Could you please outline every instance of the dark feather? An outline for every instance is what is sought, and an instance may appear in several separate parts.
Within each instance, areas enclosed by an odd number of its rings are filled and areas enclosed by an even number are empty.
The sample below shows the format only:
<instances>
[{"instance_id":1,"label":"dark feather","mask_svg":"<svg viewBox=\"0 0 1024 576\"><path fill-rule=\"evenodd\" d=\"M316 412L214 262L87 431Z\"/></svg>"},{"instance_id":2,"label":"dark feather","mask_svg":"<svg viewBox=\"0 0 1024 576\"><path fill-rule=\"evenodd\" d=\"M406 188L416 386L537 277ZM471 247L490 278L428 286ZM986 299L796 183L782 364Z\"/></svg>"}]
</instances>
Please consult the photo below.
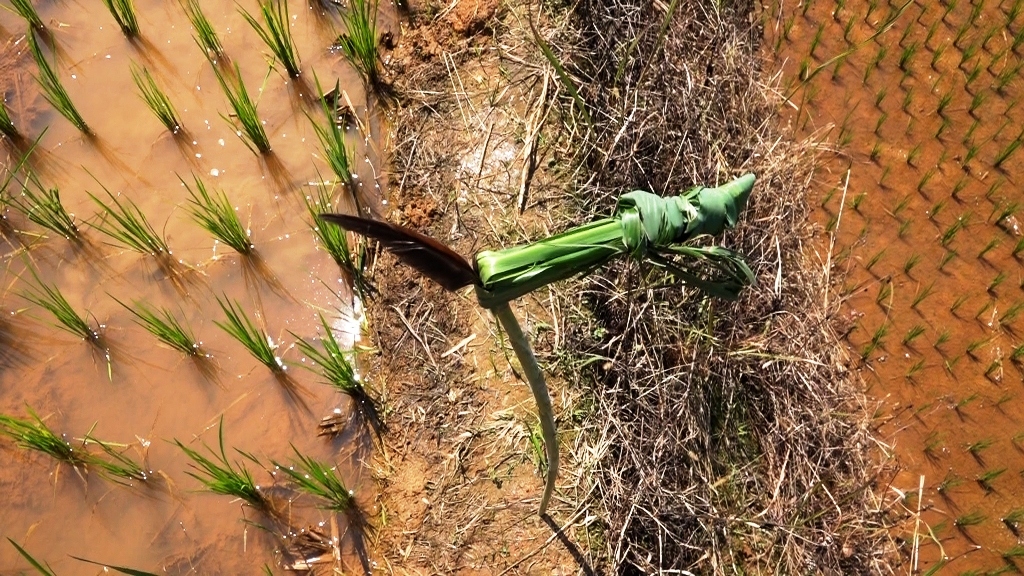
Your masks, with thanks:
<instances>
[{"instance_id":1,"label":"dark feather","mask_svg":"<svg viewBox=\"0 0 1024 576\"><path fill-rule=\"evenodd\" d=\"M432 238L410 229L387 222L340 214L320 214L324 220L338 225L345 229L377 240L393 253L403 262L436 282L449 291L454 291L468 285L479 283L478 275L465 258Z\"/></svg>"}]
</instances>

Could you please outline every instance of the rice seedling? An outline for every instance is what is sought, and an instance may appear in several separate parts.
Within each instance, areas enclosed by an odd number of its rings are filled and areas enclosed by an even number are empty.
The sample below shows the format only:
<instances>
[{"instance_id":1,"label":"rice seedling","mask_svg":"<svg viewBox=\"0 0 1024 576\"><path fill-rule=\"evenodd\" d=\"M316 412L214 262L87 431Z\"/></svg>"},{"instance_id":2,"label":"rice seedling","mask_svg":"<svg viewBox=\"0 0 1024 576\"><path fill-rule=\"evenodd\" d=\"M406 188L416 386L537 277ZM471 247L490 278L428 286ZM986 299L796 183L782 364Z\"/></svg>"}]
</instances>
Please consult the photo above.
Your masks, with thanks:
<instances>
[{"instance_id":1,"label":"rice seedling","mask_svg":"<svg viewBox=\"0 0 1024 576\"><path fill-rule=\"evenodd\" d=\"M185 472L200 482L206 490L218 494L237 497L257 509L267 509L268 502L261 489L255 482L244 461L230 462L226 455L223 431L223 418L221 418L218 432L219 455L204 444L205 449L212 454L214 459L210 459L197 451L189 448L175 438L175 444L194 462L191 464L192 470ZM251 454L235 449L243 458L257 465L262 466L257 458Z\"/></svg>"},{"instance_id":2,"label":"rice seedling","mask_svg":"<svg viewBox=\"0 0 1024 576\"><path fill-rule=\"evenodd\" d=\"M1002 168L1004 164L1017 150L1021 144L1021 138L1024 137L1024 132L1023 132L1012 140L996 154L993 165L998 168Z\"/></svg>"},{"instance_id":3,"label":"rice seedling","mask_svg":"<svg viewBox=\"0 0 1024 576\"><path fill-rule=\"evenodd\" d=\"M56 576L51 567L47 563L45 566L28 553L26 550L19 545L12 539L8 537L8 541L12 544L21 556L26 559L35 570L44 576Z\"/></svg>"},{"instance_id":4,"label":"rice seedling","mask_svg":"<svg viewBox=\"0 0 1024 576\"><path fill-rule=\"evenodd\" d=\"M1001 94L1003 94L1010 82L1018 77L1022 64L1018 64L1013 66L1006 66L997 74L994 86L997 91Z\"/></svg>"},{"instance_id":5,"label":"rice seedling","mask_svg":"<svg viewBox=\"0 0 1024 576\"><path fill-rule=\"evenodd\" d=\"M51 430L35 412L29 406L27 410L31 419L21 419L0 414L0 434L13 439L18 447L43 453L48 455L60 462L68 464L77 469L85 468L91 462L88 453L83 449L75 449L63 436L59 436Z\"/></svg>"},{"instance_id":6,"label":"rice seedling","mask_svg":"<svg viewBox=\"0 0 1024 576\"><path fill-rule=\"evenodd\" d=\"M314 363L319 365L322 377L332 386L341 392L360 400L368 399L368 395L359 376L350 362L346 353L342 350L335 337L333 331L325 319L321 314L320 319L325 335L321 338L323 351L312 343L294 334L297 339L296 345L302 353L308 356Z\"/></svg>"},{"instance_id":7,"label":"rice seedling","mask_svg":"<svg viewBox=\"0 0 1024 576\"><path fill-rule=\"evenodd\" d=\"M932 168L925 172L925 173L920 180L917 186L917 191L920 193L924 193L924 189L931 180L936 174L937 172L936 168Z\"/></svg>"},{"instance_id":8,"label":"rice seedling","mask_svg":"<svg viewBox=\"0 0 1024 576\"><path fill-rule=\"evenodd\" d=\"M843 37L848 43L852 43L850 36L855 25L856 25L857 21L856 17L851 16L848 20L844 26L843 31Z\"/></svg>"},{"instance_id":9,"label":"rice seedling","mask_svg":"<svg viewBox=\"0 0 1024 576\"><path fill-rule=\"evenodd\" d=\"M18 140L21 136L17 128L11 118L8 109L1 99L0 102L0 133L12 140Z\"/></svg>"},{"instance_id":10,"label":"rice seedling","mask_svg":"<svg viewBox=\"0 0 1024 576\"><path fill-rule=\"evenodd\" d=\"M105 573L106 571L112 570L116 572L130 576L158 576L156 574L127 567L119 566L98 562L72 555L68 555L73 559L90 564L103 567Z\"/></svg>"},{"instance_id":11,"label":"rice seedling","mask_svg":"<svg viewBox=\"0 0 1024 576\"><path fill-rule=\"evenodd\" d=\"M1017 346L1011 351L1010 356L1011 361L1018 363L1024 362L1024 344L1022 344Z\"/></svg>"},{"instance_id":12,"label":"rice seedling","mask_svg":"<svg viewBox=\"0 0 1024 576\"><path fill-rule=\"evenodd\" d=\"M903 338L903 345L909 345L917 338L922 335L925 331L925 327L919 324L912 327Z\"/></svg>"},{"instance_id":13,"label":"rice seedling","mask_svg":"<svg viewBox=\"0 0 1024 576\"><path fill-rule=\"evenodd\" d=\"M863 201L867 196L867 192L860 192L859 194L855 195L851 202L851 206L854 210L859 212L859 208Z\"/></svg>"},{"instance_id":14,"label":"rice seedling","mask_svg":"<svg viewBox=\"0 0 1024 576\"><path fill-rule=\"evenodd\" d=\"M945 329L940 333L933 346L933 347L937 349L947 342L948 342L951 336L951 332L947 329Z\"/></svg>"},{"instance_id":15,"label":"rice seedling","mask_svg":"<svg viewBox=\"0 0 1024 576\"><path fill-rule=\"evenodd\" d=\"M974 95L968 109L969 114L976 119L978 119L977 111L984 103L987 98L987 92L981 91Z\"/></svg>"},{"instance_id":16,"label":"rice seedling","mask_svg":"<svg viewBox=\"0 0 1024 576\"><path fill-rule=\"evenodd\" d=\"M986 290L990 293L994 293L999 286L1005 281L1008 276L1004 271L1000 271L993 279L989 284Z\"/></svg>"},{"instance_id":17,"label":"rice seedling","mask_svg":"<svg viewBox=\"0 0 1024 576\"><path fill-rule=\"evenodd\" d=\"M215 321L214 323L243 345L258 360L273 372L279 374L284 372L287 368L283 361L274 354L275 346L269 336L255 325L237 302L233 302L225 296L224 300L217 296L217 301L227 318L225 322Z\"/></svg>"},{"instance_id":18,"label":"rice seedling","mask_svg":"<svg viewBox=\"0 0 1024 576\"><path fill-rule=\"evenodd\" d=\"M150 473L132 458L123 452L126 446L100 440L88 433L84 438L84 445L95 444L106 455L106 459L91 454L88 459L90 465L111 480L120 483L124 481L134 481L145 482L150 479Z\"/></svg>"},{"instance_id":19,"label":"rice seedling","mask_svg":"<svg viewBox=\"0 0 1024 576\"><path fill-rule=\"evenodd\" d=\"M961 177L954 186L951 191L951 197L959 201L960 200L959 195L966 187L968 183L967 177ZM957 225L962 226L962 222L958 218Z\"/></svg>"},{"instance_id":20,"label":"rice seedling","mask_svg":"<svg viewBox=\"0 0 1024 576\"><path fill-rule=\"evenodd\" d=\"M10 0L12 7L16 13L24 19L33 28L40 32L44 32L46 29L45 25L38 13L33 6L30 0Z\"/></svg>"},{"instance_id":21,"label":"rice seedling","mask_svg":"<svg viewBox=\"0 0 1024 576\"><path fill-rule=\"evenodd\" d=\"M940 242L943 247L947 247L952 242L963 227L963 220L958 219L950 224L943 232L940 237Z\"/></svg>"},{"instance_id":22,"label":"rice seedling","mask_svg":"<svg viewBox=\"0 0 1024 576\"><path fill-rule=\"evenodd\" d=\"M950 0L945 3L945 7L941 16L940 20L944 22L949 14L954 11L958 3L958 0Z\"/></svg>"},{"instance_id":23,"label":"rice seedling","mask_svg":"<svg viewBox=\"0 0 1024 576\"><path fill-rule=\"evenodd\" d=\"M1024 508L1016 508L1009 511L1006 515L1001 518L1001 521L1012 531L1016 532L1022 522L1024 522Z\"/></svg>"},{"instance_id":24,"label":"rice seedling","mask_svg":"<svg viewBox=\"0 0 1024 576\"><path fill-rule=\"evenodd\" d=\"M352 283L360 298L364 299L373 293L373 288L364 274L364 252L360 242L359 256L355 256L350 248L347 233L341 228L327 224L320 214L332 212L337 207L332 204L331 193L320 179L317 184L317 192L313 197L306 196L304 200L311 219L310 226L320 244L342 270L352 278Z\"/></svg>"},{"instance_id":25,"label":"rice seedling","mask_svg":"<svg viewBox=\"0 0 1024 576\"><path fill-rule=\"evenodd\" d=\"M1024 301L1018 301L1005 311L999 318L999 324L1004 325L1013 322L1020 314L1024 309Z\"/></svg>"},{"instance_id":26,"label":"rice seedling","mask_svg":"<svg viewBox=\"0 0 1024 576\"><path fill-rule=\"evenodd\" d=\"M813 57L816 49L822 39L825 28L825 23L821 23L817 28L815 33L810 44L809 50L809 54Z\"/></svg>"},{"instance_id":27,"label":"rice seedling","mask_svg":"<svg viewBox=\"0 0 1024 576\"><path fill-rule=\"evenodd\" d=\"M993 445L993 440L989 439L983 439L970 444L966 447L966 451L977 457L980 453Z\"/></svg>"},{"instance_id":28,"label":"rice seedling","mask_svg":"<svg viewBox=\"0 0 1024 576\"><path fill-rule=\"evenodd\" d=\"M24 299L42 308L51 314L55 320L55 326L85 340L98 345L101 338L99 333L86 319L74 309L55 285L48 284L41 280L33 267L28 268L34 282L28 282L26 290L20 295Z\"/></svg>"},{"instance_id":29,"label":"rice seedling","mask_svg":"<svg viewBox=\"0 0 1024 576\"><path fill-rule=\"evenodd\" d=\"M1017 544L1001 553L1001 556L1008 561L1020 558L1024 558L1024 545Z\"/></svg>"},{"instance_id":30,"label":"rice seedling","mask_svg":"<svg viewBox=\"0 0 1024 576\"><path fill-rule=\"evenodd\" d=\"M1021 253L1024 252L1024 238L1020 238L1016 243L1012 252L1012 254L1015 258L1020 256Z\"/></svg>"},{"instance_id":31,"label":"rice seedling","mask_svg":"<svg viewBox=\"0 0 1024 576\"><path fill-rule=\"evenodd\" d=\"M985 521L987 517L979 511L972 511L972 512L958 516L954 521L954 525L958 528L962 529L967 527L979 525Z\"/></svg>"},{"instance_id":32,"label":"rice seedling","mask_svg":"<svg viewBox=\"0 0 1024 576\"><path fill-rule=\"evenodd\" d=\"M1006 392L992 403L993 407L1000 408L1005 404L1009 402L1014 398L1013 394Z\"/></svg>"},{"instance_id":33,"label":"rice seedling","mask_svg":"<svg viewBox=\"0 0 1024 576\"><path fill-rule=\"evenodd\" d=\"M899 68L905 72L908 72L911 68L911 62L918 49L918 44L915 42L903 49L899 58L898 63Z\"/></svg>"},{"instance_id":34,"label":"rice seedling","mask_svg":"<svg viewBox=\"0 0 1024 576\"><path fill-rule=\"evenodd\" d=\"M862 360L866 360L868 356L878 348L884 345L884 339L890 329L887 323L883 323L874 333L870 341L862 350L861 354Z\"/></svg>"},{"instance_id":35,"label":"rice seedling","mask_svg":"<svg viewBox=\"0 0 1024 576\"><path fill-rule=\"evenodd\" d=\"M1000 240L997 238L992 238L986 245L978 254L978 259L983 259L987 253L1000 245Z\"/></svg>"},{"instance_id":36,"label":"rice seedling","mask_svg":"<svg viewBox=\"0 0 1024 576\"><path fill-rule=\"evenodd\" d=\"M1003 178L999 178L992 183L989 187L985 194L985 199L995 202L992 198L999 191L1003 185L1005 181ZM1000 208L998 205L994 207L993 213ZM1012 214L1012 210L1010 213Z\"/></svg>"},{"instance_id":37,"label":"rice seedling","mask_svg":"<svg viewBox=\"0 0 1024 576\"><path fill-rule=\"evenodd\" d=\"M198 0L186 0L183 6L185 12L196 33L194 40L208 58L212 56L219 58L223 57L223 48L219 39L211 24L202 11Z\"/></svg>"},{"instance_id":38,"label":"rice seedling","mask_svg":"<svg viewBox=\"0 0 1024 576\"><path fill-rule=\"evenodd\" d=\"M1002 369L1002 363L1001 359L997 358L990 362L985 371L983 375L987 378L993 379L998 382L1001 379L1001 375L997 375L994 377L992 376Z\"/></svg>"},{"instance_id":39,"label":"rice seedling","mask_svg":"<svg viewBox=\"0 0 1024 576\"><path fill-rule=\"evenodd\" d=\"M912 148L908 151L906 161L909 166L916 166L916 161L920 155L921 151L921 144L919 143Z\"/></svg>"},{"instance_id":40,"label":"rice seedling","mask_svg":"<svg viewBox=\"0 0 1024 576\"><path fill-rule=\"evenodd\" d=\"M257 105L251 100L241 76L240 71L236 63L234 80L227 78L223 72L215 66L213 67L215 75L229 101L241 130L236 129L236 133L246 146L255 154L261 153L265 154L271 151L270 143L257 112ZM236 126L235 122L228 116L221 114L222 118L230 124Z\"/></svg>"},{"instance_id":41,"label":"rice seedling","mask_svg":"<svg viewBox=\"0 0 1024 576\"><path fill-rule=\"evenodd\" d=\"M913 379L914 375L915 375L923 369L925 364L925 359L920 359L908 368L905 374L905 378L909 380Z\"/></svg>"},{"instance_id":42,"label":"rice seedling","mask_svg":"<svg viewBox=\"0 0 1024 576\"><path fill-rule=\"evenodd\" d=\"M915 309L927 298L931 295L934 287L934 280L933 282L919 290L915 296L911 304L911 308Z\"/></svg>"},{"instance_id":43,"label":"rice seedling","mask_svg":"<svg viewBox=\"0 0 1024 576\"><path fill-rule=\"evenodd\" d=\"M903 238L908 231L911 224L911 219L907 219L903 220L898 228L898 237Z\"/></svg>"},{"instance_id":44,"label":"rice seedling","mask_svg":"<svg viewBox=\"0 0 1024 576\"><path fill-rule=\"evenodd\" d=\"M291 36L288 15L287 0L259 0L260 13L266 25L265 29L247 10L239 9L242 15L285 68L289 76L296 79L300 74L299 58Z\"/></svg>"},{"instance_id":45,"label":"rice seedling","mask_svg":"<svg viewBox=\"0 0 1024 576\"><path fill-rule=\"evenodd\" d=\"M980 152L981 146L968 137L964 144L967 150L963 158L962 164L966 165ZM973 127L968 132L973 131Z\"/></svg>"},{"instance_id":46,"label":"rice seedling","mask_svg":"<svg viewBox=\"0 0 1024 576\"><path fill-rule=\"evenodd\" d=\"M129 38L133 38L139 36L139 29L134 6L132 0L103 0L103 1L118 25L124 35Z\"/></svg>"},{"instance_id":47,"label":"rice seedling","mask_svg":"<svg viewBox=\"0 0 1024 576\"><path fill-rule=\"evenodd\" d=\"M942 271L947 264L955 257L957 256L957 252L953 250L949 250L944 254L939 263L938 270Z\"/></svg>"},{"instance_id":48,"label":"rice seedling","mask_svg":"<svg viewBox=\"0 0 1024 576\"><path fill-rule=\"evenodd\" d=\"M146 68L133 65L131 71L134 82L139 90L140 96L154 114L167 129L173 134L177 134L181 128L181 122L169 99L156 83L152 76Z\"/></svg>"},{"instance_id":49,"label":"rice seedling","mask_svg":"<svg viewBox=\"0 0 1024 576\"><path fill-rule=\"evenodd\" d=\"M378 44L376 21L377 15L377 0L352 0L349 5L349 10L339 13L347 31L337 39L335 44L341 51L343 55L361 76L368 89L378 91L384 88ZM568 79L563 72L558 72L559 65L556 71L564 84ZM543 51L545 45L541 45ZM550 51L549 47L545 54Z\"/></svg>"},{"instance_id":50,"label":"rice seedling","mask_svg":"<svg viewBox=\"0 0 1024 576\"><path fill-rule=\"evenodd\" d=\"M976 360L978 359L976 352L984 345L990 340L987 338L981 338L983 339L974 340L968 343L966 350L967 355L971 357ZM985 309L984 307L983 310L987 309L987 304Z\"/></svg>"},{"instance_id":51,"label":"rice seedling","mask_svg":"<svg viewBox=\"0 0 1024 576\"><path fill-rule=\"evenodd\" d=\"M865 265L865 270L869 271L879 262L884 255L887 249L883 248L869 259Z\"/></svg>"},{"instance_id":52,"label":"rice seedling","mask_svg":"<svg viewBox=\"0 0 1024 576\"><path fill-rule=\"evenodd\" d=\"M62 203L59 190L55 187L48 189L43 186L34 175L30 175L20 194L11 196L6 199L7 204L21 213L31 221L77 244L82 242L81 233L73 215L68 212Z\"/></svg>"},{"instance_id":53,"label":"rice seedling","mask_svg":"<svg viewBox=\"0 0 1024 576\"><path fill-rule=\"evenodd\" d=\"M53 68L39 46L34 33L28 33L29 47L38 66L39 74L35 79L42 89L44 98L63 116L85 135L91 135L91 130L74 105Z\"/></svg>"},{"instance_id":54,"label":"rice seedling","mask_svg":"<svg viewBox=\"0 0 1024 576\"><path fill-rule=\"evenodd\" d=\"M202 355L201 346L191 329L176 318L169 310L154 308L143 302L137 300L132 307L115 298L113 299L135 316L134 321L166 345L189 356L196 357Z\"/></svg>"},{"instance_id":55,"label":"rice seedling","mask_svg":"<svg viewBox=\"0 0 1024 576\"><path fill-rule=\"evenodd\" d=\"M911 199L911 195L907 194L895 205L890 213L890 215L894 217L898 217L900 213L906 209L909 204Z\"/></svg>"},{"instance_id":56,"label":"rice seedling","mask_svg":"<svg viewBox=\"0 0 1024 576\"><path fill-rule=\"evenodd\" d=\"M166 242L153 228L137 205L125 196L120 200L104 187L104 189L112 203L108 204L91 193L87 194L101 208L101 220L97 223L89 222L90 226L127 247L138 252L159 257L168 257L171 252Z\"/></svg>"},{"instance_id":57,"label":"rice seedling","mask_svg":"<svg viewBox=\"0 0 1024 576\"><path fill-rule=\"evenodd\" d=\"M963 479L958 476L950 470L944 478L936 488L937 491L941 494L948 494L949 491L963 484Z\"/></svg>"},{"instance_id":58,"label":"rice seedling","mask_svg":"<svg viewBox=\"0 0 1024 576\"><path fill-rule=\"evenodd\" d=\"M351 162L351 154L345 141L345 133L343 127L337 120L336 114L328 104L318 80L314 75L317 92L320 97L321 107L326 116L326 124L322 125L307 115L324 150L324 155L333 173L347 187L351 187L353 182L353 174Z\"/></svg>"},{"instance_id":59,"label":"rice seedling","mask_svg":"<svg viewBox=\"0 0 1024 576\"><path fill-rule=\"evenodd\" d=\"M290 467L276 462L272 462L275 468L287 475L295 484L302 491L326 501L325 509L341 512L356 512L358 508L352 491L347 488L344 482L338 475L335 469L301 453L293 446L297 460Z\"/></svg>"},{"instance_id":60,"label":"rice seedling","mask_svg":"<svg viewBox=\"0 0 1024 576\"><path fill-rule=\"evenodd\" d=\"M988 469L976 478L976 480L980 486L988 492L994 491L993 482L1006 472L1006 468L1001 468L997 469Z\"/></svg>"},{"instance_id":61,"label":"rice seedling","mask_svg":"<svg viewBox=\"0 0 1024 576\"><path fill-rule=\"evenodd\" d=\"M196 189L192 189L183 179L179 179L190 195L190 205L188 209L194 221L222 242L229 246L239 253L247 255L254 253L254 248L248 229L243 225L226 194L222 191L217 195L211 196L202 180L198 177L193 175Z\"/></svg>"}]
</instances>

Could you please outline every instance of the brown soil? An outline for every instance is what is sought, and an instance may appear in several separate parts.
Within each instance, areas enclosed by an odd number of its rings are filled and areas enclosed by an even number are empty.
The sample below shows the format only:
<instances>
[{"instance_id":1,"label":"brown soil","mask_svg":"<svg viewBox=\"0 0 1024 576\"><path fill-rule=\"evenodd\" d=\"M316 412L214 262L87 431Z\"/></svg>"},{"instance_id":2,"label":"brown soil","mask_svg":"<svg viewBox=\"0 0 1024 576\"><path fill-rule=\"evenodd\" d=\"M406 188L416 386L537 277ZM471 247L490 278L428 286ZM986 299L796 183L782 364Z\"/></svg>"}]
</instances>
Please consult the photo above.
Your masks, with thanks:
<instances>
[{"instance_id":1,"label":"brown soil","mask_svg":"<svg viewBox=\"0 0 1024 576\"><path fill-rule=\"evenodd\" d=\"M369 305L370 329L379 352L371 370L386 387L389 427L375 473L382 486L381 507L388 518L379 531L376 549L383 566L394 573L537 574L577 574L577 546L554 531L568 521L569 529L583 519L574 514L571 494L563 494L553 506L552 519L545 521L536 514L543 483L530 438L537 425L532 395L511 366L512 351L503 344L491 316L477 305L472 293L450 294L382 254L374 265L374 279L382 294ZM522 98L535 99L537 94L519 81L520 71L505 79L495 79L493 50L501 49L500 40L482 32L490 28L496 5L463 1L447 16L436 4L412 5L411 23L395 50L395 62L403 99L395 117L394 180L402 183L394 194L391 219L434 236L467 256L484 246L500 244L516 218L506 196L517 186L521 164L514 135L526 122L516 111ZM476 56L461 49L468 44L484 48ZM555 399L562 397L557 381L550 382ZM532 316L527 316L527 329L534 327Z\"/></svg>"},{"instance_id":2,"label":"brown soil","mask_svg":"<svg viewBox=\"0 0 1024 576\"><path fill-rule=\"evenodd\" d=\"M851 326L847 340L869 390L880 405L879 431L891 439L882 453L896 456L890 489L897 514L904 520L897 532L909 567L923 571L942 565L945 571L1018 570L1018 513L1024 488L1024 453L1021 449L1021 363L1022 245L1012 223L1019 218L1024 164L1018 151L998 161L1019 136L1022 117L1019 49L1012 46L1022 20L1011 21L1012 3L912 3L888 32L869 38L899 5L849 2L843 7L820 2L773 12L769 40L780 46L777 61L792 91L793 110L788 119L797 134L824 136L839 150L817 173L823 242L841 273L840 295ZM801 86L800 70L815 71L822 70Z\"/></svg>"}]
</instances>

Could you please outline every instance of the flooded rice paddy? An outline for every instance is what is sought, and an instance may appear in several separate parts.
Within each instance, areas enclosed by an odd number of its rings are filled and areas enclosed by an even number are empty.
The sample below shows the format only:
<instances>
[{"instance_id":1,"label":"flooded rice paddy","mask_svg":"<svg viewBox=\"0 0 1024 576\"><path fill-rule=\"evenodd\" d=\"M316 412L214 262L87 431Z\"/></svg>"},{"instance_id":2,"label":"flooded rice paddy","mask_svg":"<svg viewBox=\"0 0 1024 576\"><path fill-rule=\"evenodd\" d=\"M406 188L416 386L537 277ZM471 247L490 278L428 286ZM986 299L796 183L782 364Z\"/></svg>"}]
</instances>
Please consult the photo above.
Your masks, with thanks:
<instances>
[{"instance_id":1,"label":"flooded rice paddy","mask_svg":"<svg viewBox=\"0 0 1024 576\"><path fill-rule=\"evenodd\" d=\"M880 480L885 499L895 501L903 522L896 532L910 573L997 573L1020 570L1024 556L1020 532L1024 515L1024 243L1022 236L1024 167L1021 56L1024 51L1024 3L1018 0L903 2L805 0L776 5L766 17L767 39L791 102L787 118L798 135L822 138L837 150L816 175L820 221L826 233L821 248L824 263L833 237L832 261L846 275L840 288L850 353L878 406L878 421L900 468L894 478Z\"/></svg>"},{"instance_id":2,"label":"flooded rice paddy","mask_svg":"<svg viewBox=\"0 0 1024 576\"><path fill-rule=\"evenodd\" d=\"M12 539L59 574L91 574L100 569L70 556L160 573L253 574L268 566L275 574L319 556L329 565L358 570L360 539L342 514L332 513L272 472L271 460L289 464L298 452L334 467L368 516L375 514L374 487L364 461L372 449L370 433L355 421L336 436L317 436L321 418L339 412L342 424L351 420L353 401L325 384L294 344L299 337L318 343L322 313L345 344L358 334L359 313L339 267L315 240L304 198L314 195L317 183L333 179L310 121L325 122L314 92L314 71L326 90L341 81L358 119L347 135L364 204L372 207L387 179L381 168L382 129L368 109L359 77L340 54L327 50L342 29L334 9L293 0L288 16L303 70L297 81L270 65L269 51L231 1L203 0L201 5L257 105L273 152L254 155L236 133L228 103L179 3L135 0L141 37L128 41L101 3L35 1L49 38L40 44L93 135L86 137L49 105L34 77L40 74L28 49L26 22L7 10L0 10L0 84L11 118L26 140L18 145L3 140L5 178L35 138L42 136L26 166L46 189L59 188L60 199L81 230L84 241L79 247L6 206L3 221L2 366L0 370L0 414L28 419L30 408L78 451L86 434L112 443L148 471L149 481L114 482L90 468L77 469L0 437L0 536ZM188 472L197 472L175 440L212 458L221 419L228 459L246 464L276 510L273 518L232 497L209 493ZM120 201L131 200L168 244L172 256L164 261L129 249L89 225L103 222L90 193L110 205L106 190ZM178 178L192 184L198 176L212 193L224 192L250 235L256 252L245 257L213 238L189 214L189 193ZM166 309L195 333L207 358L197 362L159 342L118 301ZM214 323L227 320L217 299L233 301L263 331L286 370L276 375ZM101 347L56 328L53 316L23 297L35 282L32 270L100 331ZM133 64L148 71L179 113L183 132L172 136L141 100L131 73ZM0 573L30 569L27 562L6 541L0 548ZM333 193L337 208L352 211L351 200L337 189ZM4 194L6 198L19 196L24 170ZM242 6L258 16L255 0ZM333 542L340 542L341 560L335 556ZM235 449L254 455L258 466Z\"/></svg>"}]
</instances>

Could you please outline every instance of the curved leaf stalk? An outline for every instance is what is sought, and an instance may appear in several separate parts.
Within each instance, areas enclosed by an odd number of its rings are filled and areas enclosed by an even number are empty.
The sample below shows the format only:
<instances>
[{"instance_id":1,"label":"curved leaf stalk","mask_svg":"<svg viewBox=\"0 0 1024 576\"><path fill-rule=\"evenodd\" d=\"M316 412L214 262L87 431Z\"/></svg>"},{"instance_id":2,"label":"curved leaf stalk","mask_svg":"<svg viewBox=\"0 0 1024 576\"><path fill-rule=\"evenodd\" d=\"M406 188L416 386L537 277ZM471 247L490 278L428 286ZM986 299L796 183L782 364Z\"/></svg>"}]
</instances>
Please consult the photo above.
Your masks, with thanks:
<instances>
[{"instance_id":1,"label":"curved leaf stalk","mask_svg":"<svg viewBox=\"0 0 1024 576\"><path fill-rule=\"evenodd\" d=\"M556 433L556 427L550 398L543 374L530 345L522 330L518 321L507 302L490 309L509 337L510 343L522 367L537 404L548 463L545 488L539 508L539 515L545 515L555 484L558 473L559 455Z\"/></svg>"}]
</instances>

